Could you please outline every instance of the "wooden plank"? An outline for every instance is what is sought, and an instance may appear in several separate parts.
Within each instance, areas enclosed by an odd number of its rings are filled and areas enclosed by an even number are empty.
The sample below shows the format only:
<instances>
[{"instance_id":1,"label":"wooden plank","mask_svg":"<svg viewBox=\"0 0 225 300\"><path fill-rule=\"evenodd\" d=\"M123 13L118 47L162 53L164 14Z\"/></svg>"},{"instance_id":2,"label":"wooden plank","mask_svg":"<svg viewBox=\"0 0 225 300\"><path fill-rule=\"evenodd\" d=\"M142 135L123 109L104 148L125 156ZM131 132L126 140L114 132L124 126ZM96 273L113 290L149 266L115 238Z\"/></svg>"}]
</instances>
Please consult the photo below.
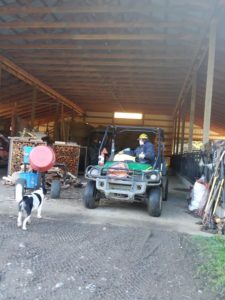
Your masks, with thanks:
<instances>
[{"instance_id":1,"label":"wooden plank","mask_svg":"<svg viewBox=\"0 0 225 300\"><path fill-rule=\"evenodd\" d=\"M30 44L25 43L27 44L1 44L0 48L4 50L14 49L33 50L33 49L38 50L46 49L55 50L71 50L76 51L76 50L80 51L89 50L108 50L112 51L117 50L122 51L120 50L133 51L146 51L149 47L149 51L161 51L161 47L157 45L151 45L153 44L145 45L147 44L144 45L140 43L138 45L114 44L111 45L107 44L102 45L100 44L85 44L83 42L81 46L77 43L64 44L62 43L58 44L54 43L48 44L40 44L36 43ZM175 51L179 53L191 53L188 51L192 51L195 48L193 44L189 43L182 46L183 45L168 45L167 47L167 51Z\"/></svg>"},{"instance_id":2,"label":"wooden plank","mask_svg":"<svg viewBox=\"0 0 225 300\"><path fill-rule=\"evenodd\" d=\"M19 34L13 34L15 35L9 34L1 35L1 41L9 41L24 40L29 41L48 40L60 40L62 41L67 40L71 41L84 40L93 41L91 40L108 41L147 41L153 41L172 40L176 40L193 41L191 42L197 41L197 37L193 34L182 34L184 33L178 34L66 34L68 33L56 34L53 33L51 34L44 33L40 34L26 34L23 33Z\"/></svg>"},{"instance_id":3,"label":"wooden plank","mask_svg":"<svg viewBox=\"0 0 225 300\"><path fill-rule=\"evenodd\" d=\"M83 6L83 7L75 5L71 6L66 5L64 6L40 6L42 7L27 5L22 6L18 6L9 5L0 7L0 15L27 14L37 15L54 14L95 14L104 13L108 14L127 13L145 13L160 12L165 9L164 5L156 3L151 3L151 5L144 5L146 6L138 5L102 5L97 5ZM181 14L185 14L185 12L194 10L196 11L199 9L203 12L208 12L208 7L204 5L194 2L188 4L188 6L186 2L179 2L179 4L170 4L166 10L171 13Z\"/></svg>"},{"instance_id":4,"label":"wooden plank","mask_svg":"<svg viewBox=\"0 0 225 300\"><path fill-rule=\"evenodd\" d=\"M208 58L207 77L206 89L205 102L204 117L203 126L203 144L207 143L209 140L209 135L211 120L211 116L212 96L213 87L214 73L215 57L216 41L217 21L213 20L210 27L209 44Z\"/></svg>"},{"instance_id":5,"label":"wooden plank","mask_svg":"<svg viewBox=\"0 0 225 300\"><path fill-rule=\"evenodd\" d=\"M107 124L109 125L113 123L113 118L104 118L100 117L102 118L94 117L85 117L85 122L92 123Z\"/></svg>"},{"instance_id":6,"label":"wooden plank","mask_svg":"<svg viewBox=\"0 0 225 300\"><path fill-rule=\"evenodd\" d=\"M76 59L80 60L89 59L112 59L110 60L118 59L129 60L154 61L166 60L179 61L184 61L186 62L191 60L190 53L185 55L184 54L178 55L174 53L166 53L166 54L146 52L141 50L140 53L131 53L127 51L126 53L111 52L111 53L88 52L78 53L80 52L75 53L65 52L42 52L40 53L36 51L28 52L29 53L9 51L7 52L16 59L25 59L29 58L36 59L36 58L41 59L45 59L49 60L56 59L71 59L69 60Z\"/></svg>"},{"instance_id":7,"label":"wooden plank","mask_svg":"<svg viewBox=\"0 0 225 300\"><path fill-rule=\"evenodd\" d=\"M150 67L153 68L171 68L175 65L173 61L166 61L168 62L161 61L157 62L153 61L145 61L133 60L129 61L123 60L118 61L118 60L113 61L99 60L87 60L60 59L48 59L30 58L20 59L19 57L18 61L22 64L43 65L48 66L48 64L54 66L87 66L113 66L111 67L120 66L134 66L146 68ZM188 63L187 62L183 62L181 66L177 65L176 68L179 69L179 68L183 69L187 67Z\"/></svg>"},{"instance_id":8,"label":"wooden plank","mask_svg":"<svg viewBox=\"0 0 225 300\"><path fill-rule=\"evenodd\" d=\"M114 21L116 20L100 21L96 20L92 22L88 22L60 21L55 22L55 21L50 22L48 21L32 21L26 22L22 21L0 22L0 29L28 29L26 28L35 29L44 29L42 28L51 29L61 29L59 28L68 29L89 29L114 28L112 29L119 28L158 28L156 29L163 28L183 28L187 29L191 28L196 28L196 26L201 27L203 24L202 20L194 18L191 23L190 20L181 22L171 21L160 21L162 22L156 21L138 21L140 20L132 21Z\"/></svg>"},{"instance_id":9,"label":"wooden plank","mask_svg":"<svg viewBox=\"0 0 225 300\"><path fill-rule=\"evenodd\" d=\"M113 118L113 113L101 112L94 112L86 111L86 116L89 117L104 117Z\"/></svg>"},{"instance_id":10,"label":"wooden plank","mask_svg":"<svg viewBox=\"0 0 225 300\"><path fill-rule=\"evenodd\" d=\"M164 120L144 120L144 125L156 127L166 126L167 127L171 127L172 129L172 122Z\"/></svg>"},{"instance_id":11,"label":"wooden plank","mask_svg":"<svg viewBox=\"0 0 225 300\"><path fill-rule=\"evenodd\" d=\"M182 66L174 66L173 69L166 69L165 67L161 66L155 67L150 70L149 67L145 68L141 66L135 65L131 65L121 68L119 67L121 66L110 66L110 68L107 66L102 65L104 66L99 65L96 69L96 66L89 67L89 66L78 67L74 66L73 67L67 66L53 66L31 65L26 65L27 69L29 69L29 71L33 71L38 72L39 70L42 71L50 71L52 70L60 72L65 71L65 75L68 71L68 75L70 71L78 72L95 73L101 72L101 75L105 73L110 73L108 74L117 73L126 73L133 74L137 73L142 74L144 73L160 75L163 71L166 74L172 74L173 77L176 73L177 74L183 77L185 74L186 68Z\"/></svg>"}]
</instances>

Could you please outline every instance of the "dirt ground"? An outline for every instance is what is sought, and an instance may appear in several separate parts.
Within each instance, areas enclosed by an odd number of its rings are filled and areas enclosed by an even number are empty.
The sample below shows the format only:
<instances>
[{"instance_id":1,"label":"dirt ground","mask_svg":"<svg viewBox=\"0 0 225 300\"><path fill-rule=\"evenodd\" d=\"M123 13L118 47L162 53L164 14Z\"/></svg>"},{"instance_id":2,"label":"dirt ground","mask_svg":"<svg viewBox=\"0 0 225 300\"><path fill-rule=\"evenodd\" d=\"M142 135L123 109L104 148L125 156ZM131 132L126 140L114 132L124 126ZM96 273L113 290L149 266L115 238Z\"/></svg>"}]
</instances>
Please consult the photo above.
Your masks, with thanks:
<instances>
[{"instance_id":1,"label":"dirt ground","mask_svg":"<svg viewBox=\"0 0 225 300\"><path fill-rule=\"evenodd\" d=\"M163 203L163 212L161 218L152 218L148 216L144 205L101 201L100 207L94 210L87 210L83 208L81 200L84 188L73 188L63 191L60 200L48 199L44 206L42 219L38 219L34 216L28 230L24 232L16 227L17 206L14 200L14 187L0 185L0 219L0 299L74 299L96 299L167 300L200 299L211 300L216 297L209 292L200 279L196 279L196 265L200 263L200 259L189 234L201 234L194 218L185 213L186 207L184 187L175 177L171 177L169 199L167 203Z\"/></svg>"}]
</instances>

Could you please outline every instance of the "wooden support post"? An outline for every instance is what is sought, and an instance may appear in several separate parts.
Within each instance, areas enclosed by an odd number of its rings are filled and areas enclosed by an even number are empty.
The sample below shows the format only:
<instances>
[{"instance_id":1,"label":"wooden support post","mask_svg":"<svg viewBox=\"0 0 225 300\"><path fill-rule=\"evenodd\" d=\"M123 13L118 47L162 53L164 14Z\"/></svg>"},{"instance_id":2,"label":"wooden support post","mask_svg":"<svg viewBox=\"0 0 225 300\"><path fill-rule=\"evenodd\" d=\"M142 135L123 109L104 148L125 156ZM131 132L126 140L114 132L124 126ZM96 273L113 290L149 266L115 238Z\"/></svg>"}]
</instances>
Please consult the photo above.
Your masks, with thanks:
<instances>
[{"instance_id":1,"label":"wooden support post","mask_svg":"<svg viewBox=\"0 0 225 300\"><path fill-rule=\"evenodd\" d=\"M1 94L2 80L2 64L0 61L0 101L2 97L1 96L2 92Z\"/></svg>"},{"instance_id":2,"label":"wooden support post","mask_svg":"<svg viewBox=\"0 0 225 300\"><path fill-rule=\"evenodd\" d=\"M217 24L216 20L212 20L210 28L209 41L208 59L207 76L206 86L205 103L204 115L203 130L203 144L207 143L209 140L210 129L211 117L212 96L213 88L214 72L215 58L216 40L216 36Z\"/></svg>"},{"instance_id":3,"label":"wooden support post","mask_svg":"<svg viewBox=\"0 0 225 300\"><path fill-rule=\"evenodd\" d=\"M182 114L182 119L181 134L181 146L180 153L182 154L184 153L184 149L185 135L185 129L186 113L186 102L183 103Z\"/></svg>"},{"instance_id":4,"label":"wooden support post","mask_svg":"<svg viewBox=\"0 0 225 300\"><path fill-rule=\"evenodd\" d=\"M33 88L32 103L31 119L31 129L35 128L34 127L35 115L35 111L37 99L37 89L35 85Z\"/></svg>"},{"instance_id":5,"label":"wooden support post","mask_svg":"<svg viewBox=\"0 0 225 300\"><path fill-rule=\"evenodd\" d=\"M17 106L17 102L15 102L14 105L12 112L11 122L11 126L10 128L11 132L11 136L15 136L17 131L16 124L16 120Z\"/></svg>"},{"instance_id":6,"label":"wooden support post","mask_svg":"<svg viewBox=\"0 0 225 300\"><path fill-rule=\"evenodd\" d=\"M2 63L0 61L0 89L2 86Z\"/></svg>"},{"instance_id":7,"label":"wooden support post","mask_svg":"<svg viewBox=\"0 0 225 300\"><path fill-rule=\"evenodd\" d=\"M173 144L172 153L175 154L176 143L176 139L177 125L177 114L175 114L174 124L173 131Z\"/></svg>"},{"instance_id":8,"label":"wooden support post","mask_svg":"<svg viewBox=\"0 0 225 300\"><path fill-rule=\"evenodd\" d=\"M193 78L192 85L191 101L190 106L189 129L189 137L188 148L188 152L192 152L193 136L194 127L195 111L196 98L197 86L197 74L196 72Z\"/></svg>"},{"instance_id":9,"label":"wooden support post","mask_svg":"<svg viewBox=\"0 0 225 300\"><path fill-rule=\"evenodd\" d=\"M54 140L58 140L59 138L59 125L58 127L59 123L59 103L57 103L55 116L54 125Z\"/></svg>"},{"instance_id":10,"label":"wooden support post","mask_svg":"<svg viewBox=\"0 0 225 300\"><path fill-rule=\"evenodd\" d=\"M61 104L61 140L64 141L65 141L65 130L64 115L64 106L65 105Z\"/></svg>"},{"instance_id":11,"label":"wooden support post","mask_svg":"<svg viewBox=\"0 0 225 300\"><path fill-rule=\"evenodd\" d=\"M180 153L179 152L180 135L180 128L181 112L181 107L179 107L178 113L178 117L177 130L176 145L176 154Z\"/></svg>"},{"instance_id":12,"label":"wooden support post","mask_svg":"<svg viewBox=\"0 0 225 300\"><path fill-rule=\"evenodd\" d=\"M74 112L73 110L72 113L68 128L68 139L70 142L71 138L71 133L73 128L74 122L74 117L75 119Z\"/></svg>"}]
</instances>

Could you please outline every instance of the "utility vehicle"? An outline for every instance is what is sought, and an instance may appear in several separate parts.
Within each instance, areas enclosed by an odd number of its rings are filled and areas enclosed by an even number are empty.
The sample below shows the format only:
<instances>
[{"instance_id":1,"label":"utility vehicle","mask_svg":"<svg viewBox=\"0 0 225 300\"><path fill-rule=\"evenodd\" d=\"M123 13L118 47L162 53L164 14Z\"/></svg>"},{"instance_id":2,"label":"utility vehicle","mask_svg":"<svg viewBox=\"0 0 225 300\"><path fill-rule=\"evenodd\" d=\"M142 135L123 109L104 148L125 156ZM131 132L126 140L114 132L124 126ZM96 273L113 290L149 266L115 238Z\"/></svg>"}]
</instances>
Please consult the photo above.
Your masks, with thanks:
<instances>
[{"instance_id":1,"label":"utility vehicle","mask_svg":"<svg viewBox=\"0 0 225 300\"><path fill-rule=\"evenodd\" d=\"M164 137L164 133L162 129L158 128L125 126L108 126L105 131L99 150L99 164L94 166L88 166L85 171L85 177L88 181L83 196L83 203L86 208L92 209L97 207L101 198L112 200L146 202L149 216L158 217L161 215L162 207L162 200L167 200L168 188L168 181L165 162L163 154L164 147L163 143ZM140 133L146 133L153 144L155 149L155 160L153 165L140 163L132 156L115 154L129 145L135 149L137 146L137 138Z\"/></svg>"}]
</instances>

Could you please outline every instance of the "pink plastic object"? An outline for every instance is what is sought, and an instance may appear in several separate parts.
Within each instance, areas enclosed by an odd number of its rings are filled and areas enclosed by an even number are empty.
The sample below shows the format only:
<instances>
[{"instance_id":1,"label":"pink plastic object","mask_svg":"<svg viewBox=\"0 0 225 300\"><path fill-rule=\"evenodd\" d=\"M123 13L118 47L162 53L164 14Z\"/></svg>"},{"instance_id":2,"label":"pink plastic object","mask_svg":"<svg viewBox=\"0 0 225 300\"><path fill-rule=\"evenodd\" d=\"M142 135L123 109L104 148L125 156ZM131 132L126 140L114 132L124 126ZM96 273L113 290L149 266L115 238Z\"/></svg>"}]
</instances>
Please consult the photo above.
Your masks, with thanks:
<instances>
[{"instance_id":1,"label":"pink plastic object","mask_svg":"<svg viewBox=\"0 0 225 300\"><path fill-rule=\"evenodd\" d=\"M39 172L45 172L49 170L54 165L55 161L55 154L51 147L41 145L39 146L34 147L30 153L29 158L30 164L33 170L35 170Z\"/></svg>"}]
</instances>

